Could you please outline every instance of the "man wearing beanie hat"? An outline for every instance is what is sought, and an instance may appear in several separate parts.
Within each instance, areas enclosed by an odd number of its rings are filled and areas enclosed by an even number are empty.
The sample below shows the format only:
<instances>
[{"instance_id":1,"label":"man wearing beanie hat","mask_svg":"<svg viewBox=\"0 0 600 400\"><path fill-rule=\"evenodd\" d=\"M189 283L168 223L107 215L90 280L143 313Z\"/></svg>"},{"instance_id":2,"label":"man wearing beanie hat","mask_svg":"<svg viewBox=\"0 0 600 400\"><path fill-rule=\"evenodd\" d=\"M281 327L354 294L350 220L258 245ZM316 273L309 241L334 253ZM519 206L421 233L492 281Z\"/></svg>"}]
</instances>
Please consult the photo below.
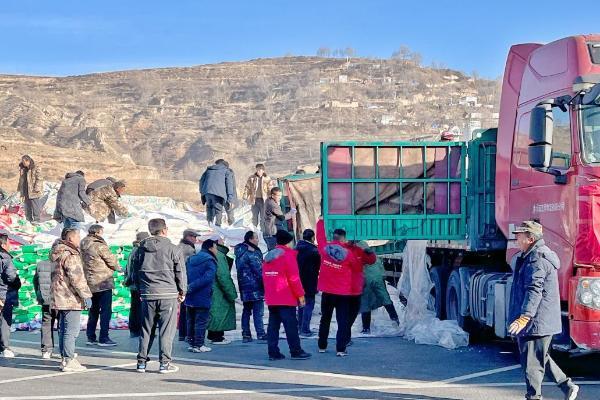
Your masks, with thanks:
<instances>
[{"instance_id":1,"label":"man wearing beanie hat","mask_svg":"<svg viewBox=\"0 0 600 400\"><path fill-rule=\"evenodd\" d=\"M130 308L128 324L131 338L137 338L140 336L141 332L142 319L140 294L134 278L135 273L132 269L132 262L141 242L150 236L148 232L138 232L136 235L136 239L132 244L133 248L129 256L125 270L124 281L124 286L128 287L130 291L131 304Z\"/></svg>"},{"instance_id":2,"label":"man wearing beanie hat","mask_svg":"<svg viewBox=\"0 0 600 400\"><path fill-rule=\"evenodd\" d=\"M280 327L283 323L292 359L301 360L311 358L310 354L304 351L301 347L298 329L298 321L296 315L296 309L298 305L303 306L305 302L304 293L300 279L297 262L297 252L289 247L294 237L286 231L278 230L275 236L277 246L266 254L263 266L263 277L265 293L265 300L269 309L269 319L267 332L268 354L270 361L285 359L278 346Z\"/></svg>"}]
</instances>

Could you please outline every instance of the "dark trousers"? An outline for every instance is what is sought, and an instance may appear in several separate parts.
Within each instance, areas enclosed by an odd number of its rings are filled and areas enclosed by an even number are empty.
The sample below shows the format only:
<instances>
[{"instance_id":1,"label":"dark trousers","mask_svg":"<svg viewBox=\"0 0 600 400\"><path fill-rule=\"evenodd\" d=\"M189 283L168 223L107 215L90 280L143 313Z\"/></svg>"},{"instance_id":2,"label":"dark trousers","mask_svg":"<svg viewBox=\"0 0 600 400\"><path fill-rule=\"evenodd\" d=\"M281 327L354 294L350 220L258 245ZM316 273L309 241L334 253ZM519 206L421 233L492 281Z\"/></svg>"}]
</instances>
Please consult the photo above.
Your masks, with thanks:
<instances>
[{"instance_id":1,"label":"dark trousers","mask_svg":"<svg viewBox=\"0 0 600 400\"><path fill-rule=\"evenodd\" d=\"M106 291L97 292L92 294L92 305L89 311L88 322L86 332L88 340L96 340L96 329L99 318L100 320L100 329L99 342L103 342L109 339L109 331L110 321L112 314L112 290L104 290Z\"/></svg>"},{"instance_id":2,"label":"dark trousers","mask_svg":"<svg viewBox=\"0 0 600 400\"><path fill-rule=\"evenodd\" d=\"M243 309L241 318L242 332L242 336L245 338L251 338L252 336L250 328L250 318L252 314L255 329L257 337L259 338L265 335L264 324L263 320L264 316L264 300L258 300L256 301L251 301L243 302Z\"/></svg>"},{"instance_id":3,"label":"dark trousers","mask_svg":"<svg viewBox=\"0 0 600 400\"><path fill-rule=\"evenodd\" d=\"M311 319L315 304L315 295L311 296L305 296L305 307L298 307L298 313L299 329L300 333L307 334L311 333L310 326Z\"/></svg>"},{"instance_id":4,"label":"dark trousers","mask_svg":"<svg viewBox=\"0 0 600 400\"><path fill-rule=\"evenodd\" d=\"M208 330L207 333L207 339L212 341L213 342L221 342L225 340L224 331L216 331Z\"/></svg>"},{"instance_id":5,"label":"dark trousers","mask_svg":"<svg viewBox=\"0 0 600 400\"><path fill-rule=\"evenodd\" d=\"M0 352L10 348L9 344L10 334L11 324L12 326L13 312L14 304L9 300L4 306L0 315Z\"/></svg>"},{"instance_id":6,"label":"dark trousers","mask_svg":"<svg viewBox=\"0 0 600 400\"><path fill-rule=\"evenodd\" d=\"M188 325L188 321L187 316L188 306L187 308L183 302L180 305L179 311L178 324L179 340L182 341L192 336L189 330Z\"/></svg>"},{"instance_id":7,"label":"dark trousers","mask_svg":"<svg viewBox=\"0 0 600 400\"><path fill-rule=\"evenodd\" d=\"M361 299L362 295L354 295L350 297L349 313L348 332L348 339L350 342L351 336L351 330L360 312Z\"/></svg>"},{"instance_id":8,"label":"dark trousers","mask_svg":"<svg viewBox=\"0 0 600 400\"><path fill-rule=\"evenodd\" d=\"M294 356L300 354L302 350L298 333L298 323L296 315L296 307L292 306L269 306L269 319L267 333L268 353L270 357L276 356L281 353L278 345L279 339L279 332L281 324L283 324L291 355Z\"/></svg>"},{"instance_id":9,"label":"dark trousers","mask_svg":"<svg viewBox=\"0 0 600 400\"><path fill-rule=\"evenodd\" d=\"M225 201L222 197L211 194L205 194L206 203L207 221L213 223L217 226L220 226L222 221L222 214L224 209L224 205Z\"/></svg>"},{"instance_id":10,"label":"dark trousers","mask_svg":"<svg viewBox=\"0 0 600 400\"><path fill-rule=\"evenodd\" d=\"M383 306L386 310L391 320L396 321L398 321L398 315L393 304L391 303ZM371 311L367 312L365 312L361 314L362 319L362 323L363 329L370 329L371 321Z\"/></svg>"},{"instance_id":11,"label":"dark trousers","mask_svg":"<svg viewBox=\"0 0 600 400\"><path fill-rule=\"evenodd\" d=\"M210 309L197 307L186 307L187 319L187 334L190 339L190 345L194 347L202 347L205 343L206 329L208 325L210 317Z\"/></svg>"},{"instance_id":12,"label":"dark trousers","mask_svg":"<svg viewBox=\"0 0 600 400\"><path fill-rule=\"evenodd\" d=\"M51 310L49 305L43 305L42 307L41 342L41 348L42 352L52 352L54 345L54 330L55 322L57 319L57 314L55 310Z\"/></svg>"},{"instance_id":13,"label":"dark trousers","mask_svg":"<svg viewBox=\"0 0 600 400\"><path fill-rule=\"evenodd\" d=\"M548 373L549 377L556 383L565 394L569 392L569 387L574 384L570 380L550 356L549 352L552 336L527 336L517 338L521 363L525 376L527 390L526 399L542 399L542 384L545 374Z\"/></svg>"},{"instance_id":14,"label":"dark trousers","mask_svg":"<svg viewBox=\"0 0 600 400\"><path fill-rule=\"evenodd\" d=\"M75 356L75 346L76 340L79 335L81 326L81 310L61 310L57 312L59 321L59 346L62 357L67 360L73 359Z\"/></svg>"},{"instance_id":15,"label":"dark trousers","mask_svg":"<svg viewBox=\"0 0 600 400\"><path fill-rule=\"evenodd\" d=\"M318 347L323 350L327 348L327 344L330 326L334 310L335 310L338 327L336 335L336 352L344 352L350 339L350 327L349 325L351 296L337 295L323 292L321 302L321 317L319 331Z\"/></svg>"},{"instance_id":16,"label":"dark trousers","mask_svg":"<svg viewBox=\"0 0 600 400\"><path fill-rule=\"evenodd\" d=\"M162 300L146 300L142 301L142 312L143 318L142 329L139 344L139 350L137 358L138 362L146 362L148 359L148 355L155 332L155 328L159 328L159 362L164 363L172 361L172 350L173 340L176 332L178 303L177 299L164 299Z\"/></svg>"},{"instance_id":17,"label":"dark trousers","mask_svg":"<svg viewBox=\"0 0 600 400\"><path fill-rule=\"evenodd\" d=\"M265 242L269 251L274 249L276 246L276 240L275 236L265 235L263 235Z\"/></svg>"},{"instance_id":18,"label":"dark trousers","mask_svg":"<svg viewBox=\"0 0 600 400\"><path fill-rule=\"evenodd\" d=\"M141 301L140 296L140 292L136 290L130 290L131 298L131 302L129 316L129 328L130 334L134 336L138 336L141 334L142 318Z\"/></svg>"},{"instance_id":19,"label":"dark trousers","mask_svg":"<svg viewBox=\"0 0 600 400\"><path fill-rule=\"evenodd\" d=\"M41 222L41 215L44 206L49 196L45 195L40 198L32 199L27 198L24 203L25 213L26 219L31 222Z\"/></svg>"},{"instance_id":20,"label":"dark trousers","mask_svg":"<svg viewBox=\"0 0 600 400\"><path fill-rule=\"evenodd\" d=\"M261 231L264 231L264 199L260 198L256 198L254 203L251 208L252 214L252 222L255 227L259 227L259 222L260 224Z\"/></svg>"}]
</instances>

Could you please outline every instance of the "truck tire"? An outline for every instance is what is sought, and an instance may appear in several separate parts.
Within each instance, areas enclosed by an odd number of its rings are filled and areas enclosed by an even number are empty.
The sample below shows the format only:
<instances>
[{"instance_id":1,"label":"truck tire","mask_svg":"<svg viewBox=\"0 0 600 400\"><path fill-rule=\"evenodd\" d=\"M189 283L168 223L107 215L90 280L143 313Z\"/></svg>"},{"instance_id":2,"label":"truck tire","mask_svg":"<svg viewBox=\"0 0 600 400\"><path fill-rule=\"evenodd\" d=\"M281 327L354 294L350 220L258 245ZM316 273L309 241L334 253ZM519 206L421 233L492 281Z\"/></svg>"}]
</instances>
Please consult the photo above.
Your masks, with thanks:
<instances>
[{"instance_id":1,"label":"truck tire","mask_svg":"<svg viewBox=\"0 0 600 400\"><path fill-rule=\"evenodd\" d=\"M447 274L445 268L438 266L433 266L430 271L430 277L433 284L430 294L430 303L427 307L435 311L437 318L441 320L445 319L446 313L445 305L446 303L446 284Z\"/></svg>"},{"instance_id":2,"label":"truck tire","mask_svg":"<svg viewBox=\"0 0 600 400\"><path fill-rule=\"evenodd\" d=\"M447 320L456 320L459 326L465 330L466 330L466 318L460 314L461 304L461 291L460 276L458 270L453 270L447 282L445 306L446 316Z\"/></svg>"}]
</instances>

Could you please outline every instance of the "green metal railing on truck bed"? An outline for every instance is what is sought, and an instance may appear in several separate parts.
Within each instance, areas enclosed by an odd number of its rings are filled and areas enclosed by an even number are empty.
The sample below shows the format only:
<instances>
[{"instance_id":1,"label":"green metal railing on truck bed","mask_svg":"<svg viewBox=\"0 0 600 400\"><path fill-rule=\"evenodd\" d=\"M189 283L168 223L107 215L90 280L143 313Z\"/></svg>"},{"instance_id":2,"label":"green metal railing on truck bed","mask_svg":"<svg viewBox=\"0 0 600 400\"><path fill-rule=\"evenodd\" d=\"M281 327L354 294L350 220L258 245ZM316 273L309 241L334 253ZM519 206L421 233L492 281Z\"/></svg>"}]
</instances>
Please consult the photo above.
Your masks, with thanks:
<instances>
[{"instance_id":1,"label":"green metal railing on truck bed","mask_svg":"<svg viewBox=\"0 0 600 400\"><path fill-rule=\"evenodd\" d=\"M454 240L464 239L466 235L466 144L462 142L327 142L321 144L323 215L328 233L337 228L345 229L349 240L399 240L403 239ZM439 171L444 169L445 162L446 176L440 176Z\"/></svg>"}]
</instances>

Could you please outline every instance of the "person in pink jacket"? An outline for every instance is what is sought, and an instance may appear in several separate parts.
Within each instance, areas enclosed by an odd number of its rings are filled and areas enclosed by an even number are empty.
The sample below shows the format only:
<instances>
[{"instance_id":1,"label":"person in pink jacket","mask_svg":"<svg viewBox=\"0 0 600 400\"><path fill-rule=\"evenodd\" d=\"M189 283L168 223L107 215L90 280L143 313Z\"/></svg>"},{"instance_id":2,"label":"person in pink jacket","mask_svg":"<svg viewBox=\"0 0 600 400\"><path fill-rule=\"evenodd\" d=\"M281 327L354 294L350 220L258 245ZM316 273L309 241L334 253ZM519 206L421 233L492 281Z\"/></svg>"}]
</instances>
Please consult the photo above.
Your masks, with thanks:
<instances>
[{"instance_id":1,"label":"person in pink jacket","mask_svg":"<svg viewBox=\"0 0 600 400\"><path fill-rule=\"evenodd\" d=\"M263 278L265 294L265 300L269 310L269 317L267 333L268 353L270 361L285 359L278 346L280 327L283 323L292 359L301 360L310 358L311 354L304 351L301 347L298 329L298 322L296 314L296 307L305 303L304 292L299 275L297 260L297 252L289 247L294 237L286 231L280 230L275 235L277 246L266 254L263 265Z\"/></svg>"}]
</instances>

